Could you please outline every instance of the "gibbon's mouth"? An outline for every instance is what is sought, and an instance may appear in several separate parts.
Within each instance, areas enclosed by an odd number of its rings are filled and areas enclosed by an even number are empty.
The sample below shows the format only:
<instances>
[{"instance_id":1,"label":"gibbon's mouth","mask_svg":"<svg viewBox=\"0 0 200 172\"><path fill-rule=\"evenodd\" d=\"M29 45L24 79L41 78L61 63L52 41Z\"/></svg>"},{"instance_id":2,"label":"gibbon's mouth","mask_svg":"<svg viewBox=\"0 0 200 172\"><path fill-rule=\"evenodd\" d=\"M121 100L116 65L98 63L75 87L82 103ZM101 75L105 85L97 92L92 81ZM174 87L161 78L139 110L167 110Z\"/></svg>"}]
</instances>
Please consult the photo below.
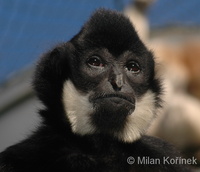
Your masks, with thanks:
<instances>
[{"instance_id":1,"label":"gibbon's mouth","mask_svg":"<svg viewBox=\"0 0 200 172\"><path fill-rule=\"evenodd\" d=\"M135 104L135 100L129 96L128 96L121 94L101 94L103 95L99 95L95 96L94 100L109 99L113 102L118 103L119 103L124 100L129 102L130 103L134 105Z\"/></svg>"}]
</instances>

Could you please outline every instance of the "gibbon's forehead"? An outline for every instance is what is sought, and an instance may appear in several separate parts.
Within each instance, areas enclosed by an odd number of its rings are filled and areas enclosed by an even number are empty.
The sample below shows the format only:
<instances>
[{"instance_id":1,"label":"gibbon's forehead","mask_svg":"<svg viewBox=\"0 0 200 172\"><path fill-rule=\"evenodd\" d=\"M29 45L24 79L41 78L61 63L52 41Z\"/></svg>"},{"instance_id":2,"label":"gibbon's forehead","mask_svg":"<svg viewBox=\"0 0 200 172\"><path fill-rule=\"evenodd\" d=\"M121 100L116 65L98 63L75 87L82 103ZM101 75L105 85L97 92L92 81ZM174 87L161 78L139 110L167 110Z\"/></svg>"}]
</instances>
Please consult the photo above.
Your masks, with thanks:
<instances>
[{"instance_id":1,"label":"gibbon's forehead","mask_svg":"<svg viewBox=\"0 0 200 172\"><path fill-rule=\"evenodd\" d=\"M80 37L83 42L86 43L86 42L91 45L99 47L105 47L114 52L118 51L121 52L125 50L132 49L135 47L142 46L142 44L133 26L128 18L123 15L123 14L116 11L110 11L102 9L101 10L97 10L86 23L83 28Z\"/></svg>"}]
</instances>

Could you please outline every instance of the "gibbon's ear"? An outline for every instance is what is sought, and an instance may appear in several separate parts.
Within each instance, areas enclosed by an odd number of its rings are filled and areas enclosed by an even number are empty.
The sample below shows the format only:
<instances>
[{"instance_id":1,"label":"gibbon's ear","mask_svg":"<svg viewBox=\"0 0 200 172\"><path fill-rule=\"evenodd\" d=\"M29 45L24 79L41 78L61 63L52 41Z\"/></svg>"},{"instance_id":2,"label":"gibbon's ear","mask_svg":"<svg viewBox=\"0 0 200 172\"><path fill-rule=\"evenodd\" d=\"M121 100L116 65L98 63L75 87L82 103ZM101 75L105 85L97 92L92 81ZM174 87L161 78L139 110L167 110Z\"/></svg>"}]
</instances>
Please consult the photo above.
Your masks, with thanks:
<instances>
[{"instance_id":1,"label":"gibbon's ear","mask_svg":"<svg viewBox=\"0 0 200 172\"><path fill-rule=\"evenodd\" d=\"M33 83L33 86L39 99L44 103L44 105L51 109L55 108L58 109L58 108L62 103L61 104L62 98L62 92L63 82L69 78L70 72L70 59L72 58L73 54L73 46L72 44L68 42L69 43L64 43L58 46L52 50L43 55L41 59L39 61L36 67L35 72Z\"/></svg>"}]
</instances>

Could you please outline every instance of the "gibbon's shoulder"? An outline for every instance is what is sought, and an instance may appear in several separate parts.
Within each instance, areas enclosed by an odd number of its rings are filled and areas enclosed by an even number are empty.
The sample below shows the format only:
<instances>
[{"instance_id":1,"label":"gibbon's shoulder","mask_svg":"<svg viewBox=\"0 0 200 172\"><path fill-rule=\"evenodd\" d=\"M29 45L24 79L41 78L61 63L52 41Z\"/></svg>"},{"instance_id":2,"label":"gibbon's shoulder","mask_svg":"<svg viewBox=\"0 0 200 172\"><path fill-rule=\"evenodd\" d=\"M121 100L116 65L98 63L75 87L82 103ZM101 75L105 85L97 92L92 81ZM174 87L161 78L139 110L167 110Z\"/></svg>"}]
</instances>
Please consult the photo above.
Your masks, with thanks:
<instances>
[{"instance_id":1,"label":"gibbon's shoulder","mask_svg":"<svg viewBox=\"0 0 200 172\"><path fill-rule=\"evenodd\" d=\"M169 172L173 171L174 172L184 172L190 171L184 165L174 164L164 164L163 158L167 158L167 160L179 158L179 154L172 145L160 139L149 136L144 136L132 143L123 143L103 135L81 136L73 136L66 138L63 137L62 133L58 134L48 127L44 127L43 131L41 130L28 139L16 145L10 147L0 155L0 171L11 172L24 172L29 168L29 172L36 171L47 171L68 169L70 171L88 170L97 172L103 172L109 170L114 172L122 171L129 171L134 170L139 172L142 171L154 172L158 171ZM131 156L135 160L134 164L129 164L128 160ZM159 160L159 164L149 164L154 160Z\"/></svg>"},{"instance_id":2,"label":"gibbon's shoulder","mask_svg":"<svg viewBox=\"0 0 200 172\"><path fill-rule=\"evenodd\" d=\"M174 146L163 140L162 139L151 136L150 136L145 135L143 136L138 140L134 143L132 143L136 145L135 146L139 148L140 146L143 150L145 149L147 154L147 151L148 153L153 155L152 152L156 152L162 156L166 154L176 155L177 152L179 154L175 148L174 147ZM138 150L139 153L142 150ZM165 150L163 153L164 148Z\"/></svg>"},{"instance_id":3,"label":"gibbon's shoulder","mask_svg":"<svg viewBox=\"0 0 200 172\"><path fill-rule=\"evenodd\" d=\"M183 158L180 152L178 152L176 148L172 145L165 141L159 138L144 135L138 140L133 143L133 155L130 155L130 157L133 157L135 162L134 161L134 165L136 165L136 171L153 171L157 172L158 171L169 172L173 171L174 172L180 172L178 171L184 172L188 172L190 171L189 167L185 164L183 164L180 162L175 163L176 159L181 159Z\"/></svg>"}]
</instances>

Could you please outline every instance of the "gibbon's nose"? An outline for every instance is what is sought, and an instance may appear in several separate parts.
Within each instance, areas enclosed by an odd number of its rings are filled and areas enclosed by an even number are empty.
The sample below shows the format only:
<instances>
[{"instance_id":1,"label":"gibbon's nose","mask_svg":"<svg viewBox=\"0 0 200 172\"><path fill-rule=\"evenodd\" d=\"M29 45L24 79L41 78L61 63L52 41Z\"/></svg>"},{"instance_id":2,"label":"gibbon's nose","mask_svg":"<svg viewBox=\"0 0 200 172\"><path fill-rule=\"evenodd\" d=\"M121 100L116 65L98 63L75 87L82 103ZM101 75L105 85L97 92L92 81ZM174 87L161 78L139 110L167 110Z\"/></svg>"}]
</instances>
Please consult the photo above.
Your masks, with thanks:
<instances>
[{"instance_id":1,"label":"gibbon's nose","mask_svg":"<svg viewBox=\"0 0 200 172\"><path fill-rule=\"evenodd\" d=\"M110 80L110 82L112 86L115 91L120 91L123 85L123 75L121 74L116 74L118 75L113 75Z\"/></svg>"}]
</instances>

